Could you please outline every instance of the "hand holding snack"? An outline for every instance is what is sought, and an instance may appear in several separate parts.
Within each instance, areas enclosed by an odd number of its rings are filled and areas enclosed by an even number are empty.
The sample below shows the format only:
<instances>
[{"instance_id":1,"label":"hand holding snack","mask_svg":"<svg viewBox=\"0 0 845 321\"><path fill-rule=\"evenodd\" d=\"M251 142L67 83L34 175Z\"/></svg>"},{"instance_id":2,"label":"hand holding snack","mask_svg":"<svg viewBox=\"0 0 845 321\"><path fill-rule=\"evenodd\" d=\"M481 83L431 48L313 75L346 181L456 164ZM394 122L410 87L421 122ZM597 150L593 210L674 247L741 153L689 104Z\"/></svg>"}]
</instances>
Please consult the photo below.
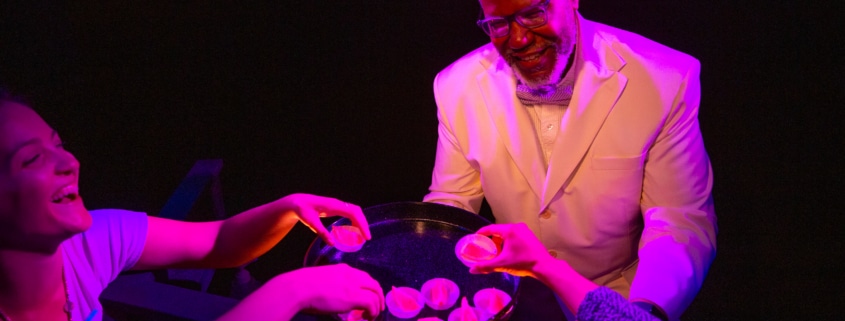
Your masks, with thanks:
<instances>
[{"instance_id":1,"label":"hand holding snack","mask_svg":"<svg viewBox=\"0 0 845 321\"><path fill-rule=\"evenodd\" d=\"M479 262L493 259L498 253L498 249L496 245L489 237L478 234L470 234L461 238L457 243L455 250L456 255L463 264L471 268Z\"/></svg>"},{"instance_id":2,"label":"hand holding snack","mask_svg":"<svg viewBox=\"0 0 845 321\"><path fill-rule=\"evenodd\" d=\"M470 268L470 273L479 273L502 272L518 276L529 276L536 277L534 269L538 261L549 259L553 259L539 240L527 226L524 222L514 224L495 224L486 226L480 229L476 234L501 238L503 241L502 251L496 256L488 260L478 261Z\"/></svg>"}]
</instances>

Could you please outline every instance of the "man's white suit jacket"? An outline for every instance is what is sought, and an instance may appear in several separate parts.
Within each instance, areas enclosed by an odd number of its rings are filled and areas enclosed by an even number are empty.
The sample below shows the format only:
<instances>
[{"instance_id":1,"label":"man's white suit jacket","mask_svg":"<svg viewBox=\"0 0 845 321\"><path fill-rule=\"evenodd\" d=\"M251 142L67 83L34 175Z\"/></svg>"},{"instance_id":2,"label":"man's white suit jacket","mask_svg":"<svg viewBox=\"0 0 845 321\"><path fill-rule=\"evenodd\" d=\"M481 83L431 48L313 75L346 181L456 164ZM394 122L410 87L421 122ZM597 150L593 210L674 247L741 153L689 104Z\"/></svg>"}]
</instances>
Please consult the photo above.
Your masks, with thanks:
<instances>
[{"instance_id":1,"label":"man's white suit jacket","mask_svg":"<svg viewBox=\"0 0 845 321\"><path fill-rule=\"evenodd\" d=\"M423 200L458 206L477 213L483 197L487 199L498 223L525 222L546 247L584 276L634 299L645 299L661 306L672 319L677 319L698 292L715 254L717 230L711 195L713 177L697 120L700 95L699 62L692 57L632 33L586 20L578 15L579 41L576 46L578 66L573 98L564 114L547 167L527 108L515 96L516 81L512 70L490 43L461 58L438 74L434 83L439 122L436 161L429 193Z\"/></svg>"}]
</instances>

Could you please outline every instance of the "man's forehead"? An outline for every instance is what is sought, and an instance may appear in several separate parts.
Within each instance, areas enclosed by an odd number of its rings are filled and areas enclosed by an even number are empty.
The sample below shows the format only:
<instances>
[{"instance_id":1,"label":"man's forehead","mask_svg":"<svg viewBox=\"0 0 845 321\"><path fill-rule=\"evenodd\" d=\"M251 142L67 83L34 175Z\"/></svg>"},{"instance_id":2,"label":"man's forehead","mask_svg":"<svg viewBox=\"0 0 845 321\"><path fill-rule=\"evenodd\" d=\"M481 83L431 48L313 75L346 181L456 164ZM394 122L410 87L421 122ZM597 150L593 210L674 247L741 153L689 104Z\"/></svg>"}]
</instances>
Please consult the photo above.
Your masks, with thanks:
<instances>
[{"instance_id":1,"label":"man's forehead","mask_svg":"<svg viewBox=\"0 0 845 321\"><path fill-rule=\"evenodd\" d=\"M479 0L483 12L488 16L508 16L530 6L540 2L537 0Z\"/></svg>"}]
</instances>

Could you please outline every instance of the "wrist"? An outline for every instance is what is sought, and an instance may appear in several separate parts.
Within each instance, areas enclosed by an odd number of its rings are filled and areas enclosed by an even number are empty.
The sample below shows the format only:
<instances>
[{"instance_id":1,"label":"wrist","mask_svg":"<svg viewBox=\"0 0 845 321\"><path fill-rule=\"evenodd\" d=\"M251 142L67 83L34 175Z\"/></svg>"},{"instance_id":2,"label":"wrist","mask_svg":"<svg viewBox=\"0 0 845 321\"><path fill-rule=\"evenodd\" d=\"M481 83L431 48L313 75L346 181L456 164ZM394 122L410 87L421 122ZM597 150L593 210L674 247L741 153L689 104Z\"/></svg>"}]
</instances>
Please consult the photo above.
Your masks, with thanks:
<instances>
[{"instance_id":1,"label":"wrist","mask_svg":"<svg viewBox=\"0 0 845 321\"><path fill-rule=\"evenodd\" d=\"M263 287L269 287L274 294L273 297L281 298L289 304L289 308L295 313L305 310L309 308L308 304L312 300L309 296L310 292L302 290L306 288L305 287L296 283L298 279L296 273L286 272L273 278Z\"/></svg>"},{"instance_id":2,"label":"wrist","mask_svg":"<svg viewBox=\"0 0 845 321\"><path fill-rule=\"evenodd\" d=\"M239 302L236 306L218 319L219 321L240 320L290 320L300 311L306 308L307 298L302 298L298 287L290 283L295 280L286 273L278 276L268 281Z\"/></svg>"},{"instance_id":3,"label":"wrist","mask_svg":"<svg viewBox=\"0 0 845 321\"><path fill-rule=\"evenodd\" d=\"M539 261L537 267L536 278L550 288L561 300L572 313L576 314L581 303L589 292L597 288L598 285L582 276L564 260L559 260L550 256Z\"/></svg>"},{"instance_id":4,"label":"wrist","mask_svg":"<svg viewBox=\"0 0 845 321\"><path fill-rule=\"evenodd\" d=\"M643 299L634 299L631 303L632 305L645 311L651 315L654 316L660 320L665 321L669 320L668 316L664 310L659 306L655 304L650 301Z\"/></svg>"},{"instance_id":5,"label":"wrist","mask_svg":"<svg viewBox=\"0 0 845 321\"><path fill-rule=\"evenodd\" d=\"M533 265L529 272L530 276L541 281L545 283L548 279L552 277L556 277L560 276L561 268L567 268L559 266L563 263L565 265L565 261L557 260L549 255L546 255L537 260Z\"/></svg>"}]
</instances>

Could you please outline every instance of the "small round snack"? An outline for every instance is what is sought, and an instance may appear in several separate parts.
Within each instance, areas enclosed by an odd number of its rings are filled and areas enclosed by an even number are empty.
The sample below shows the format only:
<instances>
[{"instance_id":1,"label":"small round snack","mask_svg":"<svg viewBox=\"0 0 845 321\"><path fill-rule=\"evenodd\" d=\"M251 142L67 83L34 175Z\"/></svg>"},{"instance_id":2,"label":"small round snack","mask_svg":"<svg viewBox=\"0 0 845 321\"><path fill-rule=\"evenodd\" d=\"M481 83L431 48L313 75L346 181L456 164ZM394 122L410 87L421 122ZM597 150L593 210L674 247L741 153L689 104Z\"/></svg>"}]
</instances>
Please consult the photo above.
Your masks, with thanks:
<instances>
[{"instance_id":1,"label":"small round snack","mask_svg":"<svg viewBox=\"0 0 845 321\"><path fill-rule=\"evenodd\" d=\"M365 320L363 317L364 310L353 310L346 313L340 314L338 315L341 321L361 321Z\"/></svg>"},{"instance_id":2,"label":"small round snack","mask_svg":"<svg viewBox=\"0 0 845 321\"><path fill-rule=\"evenodd\" d=\"M385 303L389 312L399 318L411 318L419 314L425 305L421 293L414 288L406 287L398 287L393 286L391 290L385 297Z\"/></svg>"},{"instance_id":3,"label":"small round snack","mask_svg":"<svg viewBox=\"0 0 845 321\"><path fill-rule=\"evenodd\" d=\"M359 228L351 225L341 225L332 227L331 233L335 241L335 248L343 252L355 252L361 249L366 240Z\"/></svg>"},{"instance_id":4,"label":"small round snack","mask_svg":"<svg viewBox=\"0 0 845 321\"><path fill-rule=\"evenodd\" d=\"M479 261L482 261L491 259L498 255L498 249L496 245L489 237L478 234L470 234L461 238L456 245L455 252L459 260L466 266L471 267Z\"/></svg>"},{"instance_id":5,"label":"small round snack","mask_svg":"<svg viewBox=\"0 0 845 321\"><path fill-rule=\"evenodd\" d=\"M486 288L477 292L473 297L473 303L482 316L482 319L486 319L498 313L511 301L511 297L504 291L494 288Z\"/></svg>"},{"instance_id":6,"label":"small round snack","mask_svg":"<svg viewBox=\"0 0 845 321\"><path fill-rule=\"evenodd\" d=\"M447 321L479 321L478 315L476 309L470 306L467 301L466 297L463 297L461 301L461 306L452 311L449 315Z\"/></svg>"},{"instance_id":7,"label":"small round snack","mask_svg":"<svg viewBox=\"0 0 845 321\"><path fill-rule=\"evenodd\" d=\"M460 293L458 285L454 282L445 278L434 278L427 281L422 285L421 292L426 304L434 310L445 310L452 307L456 303Z\"/></svg>"}]
</instances>

